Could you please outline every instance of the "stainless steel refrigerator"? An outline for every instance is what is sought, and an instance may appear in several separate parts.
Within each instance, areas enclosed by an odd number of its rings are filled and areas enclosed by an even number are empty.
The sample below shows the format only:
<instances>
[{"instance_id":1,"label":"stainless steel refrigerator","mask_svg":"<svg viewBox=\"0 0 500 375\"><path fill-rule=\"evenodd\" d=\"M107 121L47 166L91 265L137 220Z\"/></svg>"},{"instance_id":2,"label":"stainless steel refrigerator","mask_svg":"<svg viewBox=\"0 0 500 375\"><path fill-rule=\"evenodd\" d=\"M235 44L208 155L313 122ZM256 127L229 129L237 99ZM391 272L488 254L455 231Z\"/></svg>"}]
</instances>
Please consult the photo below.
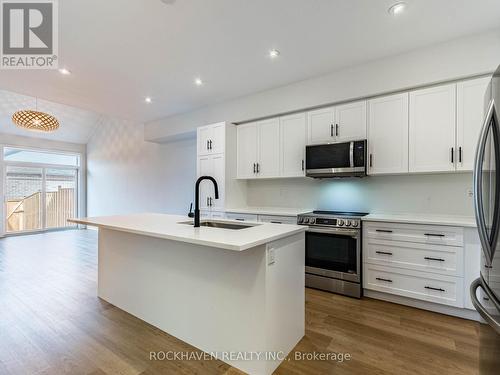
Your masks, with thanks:
<instances>
[{"instance_id":1,"label":"stainless steel refrigerator","mask_svg":"<svg viewBox=\"0 0 500 375\"><path fill-rule=\"evenodd\" d=\"M500 252L499 248L500 222L500 126L499 122L500 114L500 66L493 75L485 97L486 113L477 148L473 177L474 181L474 197L476 222L482 249L480 277L472 283L470 291L473 305L487 324L482 324L479 331L480 337L480 375L500 374Z\"/></svg>"}]
</instances>

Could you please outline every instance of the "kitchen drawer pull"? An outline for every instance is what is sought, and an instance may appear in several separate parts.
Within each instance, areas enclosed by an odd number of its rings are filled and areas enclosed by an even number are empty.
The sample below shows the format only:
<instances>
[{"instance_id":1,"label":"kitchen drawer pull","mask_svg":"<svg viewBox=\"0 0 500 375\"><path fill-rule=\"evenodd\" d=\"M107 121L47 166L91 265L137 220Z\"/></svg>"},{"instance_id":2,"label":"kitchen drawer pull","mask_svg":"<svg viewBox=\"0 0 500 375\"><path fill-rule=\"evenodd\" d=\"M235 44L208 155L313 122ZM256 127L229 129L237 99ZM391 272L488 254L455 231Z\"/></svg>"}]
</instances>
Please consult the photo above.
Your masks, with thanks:
<instances>
[{"instance_id":1,"label":"kitchen drawer pull","mask_svg":"<svg viewBox=\"0 0 500 375\"><path fill-rule=\"evenodd\" d=\"M381 278L377 277L376 280L383 281L387 282L392 283L393 281L389 279Z\"/></svg>"},{"instance_id":2,"label":"kitchen drawer pull","mask_svg":"<svg viewBox=\"0 0 500 375\"><path fill-rule=\"evenodd\" d=\"M335 126L335 134L338 138L339 134L339 126L337 123Z\"/></svg>"},{"instance_id":3,"label":"kitchen drawer pull","mask_svg":"<svg viewBox=\"0 0 500 375\"><path fill-rule=\"evenodd\" d=\"M235 220L240 221L245 221L245 219L241 218L235 218Z\"/></svg>"},{"instance_id":4,"label":"kitchen drawer pull","mask_svg":"<svg viewBox=\"0 0 500 375\"><path fill-rule=\"evenodd\" d=\"M438 258L428 257L424 257L425 260L429 260L436 261L444 262L445 260L446 259Z\"/></svg>"},{"instance_id":5,"label":"kitchen drawer pull","mask_svg":"<svg viewBox=\"0 0 500 375\"><path fill-rule=\"evenodd\" d=\"M253 172L255 175L256 171L256 163L253 163Z\"/></svg>"},{"instance_id":6,"label":"kitchen drawer pull","mask_svg":"<svg viewBox=\"0 0 500 375\"><path fill-rule=\"evenodd\" d=\"M445 234L440 234L428 233L423 234L426 236L435 237L445 237Z\"/></svg>"},{"instance_id":7,"label":"kitchen drawer pull","mask_svg":"<svg viewBox=\"0 0 500 375\"><path fill-rule=\"evenodd\" d=\"M425 289L433 290L438 291L445 292L445 290L441 288L436 288L428 286L425 286Z\"/></svg>"},{"instance_id":8,"label":"kitchen drawer pull","mask_svg":"<svg viewBox=\"0 0 500 375\"><path fill-rule=\"evenodd\" d=\"M330 132L332 138L334 134L333 135L333 131L334 125L332 124L331 123Z\"/></svg>"},{"instance_id":9,"label":"kitchen drawer pull","mask_svg":"<svg viewBox=\"0 0 500 375\"><path fill-rule=\"evenodd\" d=\"M390 230L376 229L376 232L389 233L394 233L392 232L394 231Z\"/></svg>"},{"instance_id":10,"label":"kitchen drawer pull","mask_svg":"<svg viewBox=\"0 0 500 375\"><path fill-rule=\"evenodd\" d=\"M389 255L393 255L393 253L389 252L380 251L376 251L377 254Z\"/></svg>"},{"instance_id":11,"label":"kitchen drawer pull","mask_svg":"<svg viewBox=\"0 0 500 375\"><path fill-rule=\"evenodd\" d=\"M271 221L271 223L278 224L282 224L282 222L278 221Z\"/></svg>"}]
</instances>

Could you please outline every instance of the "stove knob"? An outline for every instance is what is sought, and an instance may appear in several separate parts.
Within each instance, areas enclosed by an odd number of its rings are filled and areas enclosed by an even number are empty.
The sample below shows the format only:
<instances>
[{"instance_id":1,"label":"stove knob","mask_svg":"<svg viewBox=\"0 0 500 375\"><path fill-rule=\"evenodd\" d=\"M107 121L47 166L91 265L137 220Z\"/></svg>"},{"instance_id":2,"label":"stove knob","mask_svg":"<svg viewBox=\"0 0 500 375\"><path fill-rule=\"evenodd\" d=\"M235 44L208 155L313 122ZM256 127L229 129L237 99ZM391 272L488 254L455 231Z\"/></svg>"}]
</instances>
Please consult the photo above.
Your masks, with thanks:
<instances>
[{"instance_id":1,"label":"stove knob","mask_svg":"<svg viewBox=\"0 0 500 375\"><path fill-rule=\"evenodd\" d=\"M357 221L353 221L352 224L353 227L358 227L358 222Z\"/></svg>"},{"instance_id":2,"label":"stove knob","mask_svg":"<svg viewBox=\"0 0 500 375\"><path fill-rule=\"evenodd\" d=\"M303 221L304 224L307 224L309 222L309 218L304 218Z\"/></svg>"},{"instance_id":3,"label":"stove knob","mask_svg":"<svg viewBox=\"0 0 500 375\"><path fill-rule=\"evenodd\" d=\"M310 224L314 224L315 222L315 218L311 218L310 220Z\"/></svg>"},{"instance_id":4,"label":"stove knob","mask_svg":"<svg viewBox=\"0 0 500 375\"><path fill-rule=\"evenodd\" d=\"M302 217L298 217L297 222L297 224L301 224L303 222L303 218Z\"/></svg>"},{"instance_id":5,"label":"stove knob","mask_svg":"<svg viewBox=\"0 0 500 375\"><path fill-rule=\"evenodd\" d=\"M351 226L351 221L350 220L346 220L346 224L344 225L348 226Z\"/></svg>"},{"instance_id":6,"label":"stove knob","mask_svg":"<svg viewBox=\"0 0 500 375\"><path fill-rule=\"evenodd\" d=\"M339 220L338 223L339 226L343 226L344 224L344 220Z\"/></svg>"}]
</instances>

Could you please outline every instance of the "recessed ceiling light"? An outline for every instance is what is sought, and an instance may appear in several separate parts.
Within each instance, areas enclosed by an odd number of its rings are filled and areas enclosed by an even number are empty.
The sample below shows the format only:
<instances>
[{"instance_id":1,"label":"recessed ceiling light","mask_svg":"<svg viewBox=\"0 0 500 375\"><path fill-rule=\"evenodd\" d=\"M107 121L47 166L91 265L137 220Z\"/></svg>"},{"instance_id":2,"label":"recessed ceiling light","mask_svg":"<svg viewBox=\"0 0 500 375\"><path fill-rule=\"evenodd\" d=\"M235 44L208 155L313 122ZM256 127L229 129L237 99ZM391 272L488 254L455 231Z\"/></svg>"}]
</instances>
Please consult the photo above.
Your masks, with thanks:
<instances>
[{"instance_id":1,"label":"recessed ceiling light","mask_svg":"<svg viewBox=\"0 0 500 375\"><path fill-rule=\"evenodd\" d=\"M278 57L280 55L280 51L276 49L273 49L269 51L269 57L273 59Z\"/></svg>"},{"instance_id":2,"label":"recessed ceiling light","mask_svg":"<svg viewBox=\"0 0 500 375\"><path fill-rule=\"evenodd\" d=\"M152 103L152 98L151 97L147 97L144 99L146 103Z\"/></svg>"},{"instance_id":3,"label":"recessed ceiling light","mask_svg":"<svg viewBox=\"0 0 500 375\"><path fill-rule=\"evenodd\" d=\"M198 86L204 85L203 84L203 82L201 78L195 78L194 83Z\"/></svg>"},{"instance_id":4,"label":"recessed ceiling light","mask_svg":"<svg viewBox=\"0 0 500 375\"><path fill-rule=\"evenodd\" d=\"M60 68L59 71L61 74L66 75L70 75L71 73L68 69L64 68Z\"/></svg>"},{"instance_id":5,"label":"recessed ceiling light","mask_svg":"<svg viewBox=\"0 0 500 375\"><path fill-rule=\"evenodd\" d=\"M389 14L390 14L394 16L398 15L404 12L407 6L408 5L404 2L400 2L393 4L388 10Z\"/></svg>"}]
</instances>

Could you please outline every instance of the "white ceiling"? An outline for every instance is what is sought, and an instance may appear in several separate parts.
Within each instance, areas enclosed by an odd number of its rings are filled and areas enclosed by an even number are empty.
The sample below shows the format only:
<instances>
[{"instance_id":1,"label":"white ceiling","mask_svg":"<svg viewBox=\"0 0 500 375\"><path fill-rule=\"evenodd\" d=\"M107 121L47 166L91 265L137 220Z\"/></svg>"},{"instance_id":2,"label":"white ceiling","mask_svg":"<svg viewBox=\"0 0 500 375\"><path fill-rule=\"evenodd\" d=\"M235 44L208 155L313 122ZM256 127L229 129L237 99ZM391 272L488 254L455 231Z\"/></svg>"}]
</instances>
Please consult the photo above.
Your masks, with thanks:
<instances>
[{"instance_id":1,"label":"white ceiling","mask_svg":"<svg viewBox=\"0 0 500 375\"><path fill-rule=\"evenodd\" d=\"M406 0L409 5L407 12L396 18L389 15L386 9L397 0L175 0L169 6L158 0L64 0L60 3L60 64L68 67L74 74L65 77L54 71L0 71L0 88L99 112L143 121L147 121L319 75L342 68L500 26L500 0ZM269 48L278 48L282 55L273 62L267 57ZM192 83L196 76L202 77L206 85L198 87ZM144 96L153 96L153 104L144 104Z\"/></svg>"}]
</instances>

